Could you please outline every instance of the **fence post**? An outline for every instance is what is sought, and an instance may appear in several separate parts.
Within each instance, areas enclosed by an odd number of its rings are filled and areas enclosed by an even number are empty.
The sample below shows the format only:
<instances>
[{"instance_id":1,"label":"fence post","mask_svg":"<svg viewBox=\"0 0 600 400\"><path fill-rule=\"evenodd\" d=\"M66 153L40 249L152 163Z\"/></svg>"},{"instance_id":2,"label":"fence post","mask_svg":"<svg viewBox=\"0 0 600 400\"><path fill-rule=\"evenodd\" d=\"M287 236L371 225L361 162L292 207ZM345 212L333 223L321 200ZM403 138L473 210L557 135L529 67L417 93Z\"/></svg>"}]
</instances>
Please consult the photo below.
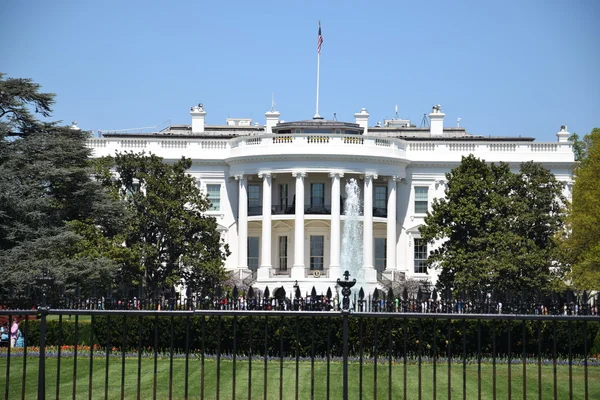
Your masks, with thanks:
<instances>
[{"instance_id":1,"label":"fence post","mask_svg":"<svg viewBox=\"0 0 600 400\"><path fill-rule=\"evenodd\" d=\"M348 400L348 356L349 350L348 341L349 329L350 301L351 288L356 284L356 279L349 281L350 272L346 270L343 275L345 279L342 282L338 277L337 284L342 287L342 293L343 297L341 314L343 318L343 399Z\"/></svg>"},{"instance_id":2,"label":"fence post","mask_svg":"<svg viewBox=\"0 0 600 400\"><path fill-rule=\"evenodd\" d=\"M41 317L40 330L39 358L38 375L38 400L45 399L45 352L46 326L46 321L49 309L47 305L47 294L49 287L55 280L48 273L48 271L45 267L42 271L42 276L38 277L36 281L38 285L41 285L42 299L40 306L37 307Z\"/></svg>"}]
</instances>

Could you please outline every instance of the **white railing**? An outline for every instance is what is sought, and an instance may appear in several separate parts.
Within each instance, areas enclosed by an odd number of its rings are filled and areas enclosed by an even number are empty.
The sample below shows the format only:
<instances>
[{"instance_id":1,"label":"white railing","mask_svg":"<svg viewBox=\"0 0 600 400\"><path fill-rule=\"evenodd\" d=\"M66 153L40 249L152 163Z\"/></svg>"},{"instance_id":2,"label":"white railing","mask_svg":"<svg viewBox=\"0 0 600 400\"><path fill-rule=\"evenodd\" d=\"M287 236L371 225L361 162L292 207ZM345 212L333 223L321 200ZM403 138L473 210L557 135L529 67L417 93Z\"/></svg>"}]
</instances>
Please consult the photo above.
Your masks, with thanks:
<instances>
[{"instance_id":1,"label":"white railing","mask_svg":"<svg viewBox=\"0 0 600 400\"><path fill-rule=\"evenodd\" d=\"M476 148L476 145L472 143L449 143L447 148L451 151L466 152L474 152Z\"/></svg>"},{"instance_id":2,"label":"white railing","mask_svg":"<svg viewBox=\"0 0 600 400\"><path fill-rule=\"evenodd\" d=\"M160 144L161 148L178 149L183 149L187 148L187 141L173 140L168 140L160 142Z\"/></svg>"},{"instance_id":3,"label":"white railing","mask_svg":"<svg viewBox=\"0 0 600 400\"><path fill-rule=\"evenodd\" d=\"M256 155L313 154L334 154L338 155L379 157L420 161L428 161L451 162L460 161L460 156L472 153L489 161L518 162L525 154L529 154L529 159L538 161L573 162L572 143L536 143L521 141L516 142L504 141L500 142L486 141L467 142L453 141L416 141L408 143L404 140L396 138L331 134L263 134L230 138L180 138L168 137L134 138L89 138L86 145L93 150L95 156L111 155L120 151L143 151L169 158L185 156L190 158L223 159ZM198 155L197 150L208 150Z\"/></svg>"}]
</instances>

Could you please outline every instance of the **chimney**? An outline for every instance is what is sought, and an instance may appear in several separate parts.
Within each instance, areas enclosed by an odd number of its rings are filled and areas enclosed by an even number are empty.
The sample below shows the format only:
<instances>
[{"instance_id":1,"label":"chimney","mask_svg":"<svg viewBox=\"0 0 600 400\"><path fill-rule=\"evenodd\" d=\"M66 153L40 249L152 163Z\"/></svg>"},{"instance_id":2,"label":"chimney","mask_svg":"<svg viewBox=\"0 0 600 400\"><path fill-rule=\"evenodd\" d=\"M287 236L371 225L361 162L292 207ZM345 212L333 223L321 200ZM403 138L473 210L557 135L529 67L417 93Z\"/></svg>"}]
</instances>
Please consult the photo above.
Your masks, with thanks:
<instances>
[{"instance_id":1,"label":"chimney","mask_svg":"<svg viewBox=\"0 0 600 400\"><path fill-rule=\"evenodd\" d=\"M265 129L266 134L267 133L272 133L272 128L277 125L279 121L280 113L273 108L265 113L266 120Z\"/></svg>"},{"instance_id":2,"label":"chimney","mask_svg":"<svg viewBox=\"0 0 600 400\"><path fill-rule=\"evenodd\" d=\"M197 106L191 107L190 113L192 117L192 133L200 133L205 131L205 120L206 112L204 111L203 104L201 103Z\"/></svg>"},{"instance_id":3,"label":"chimney","mask_svg":"<svg viewBox=\"0 0 600 400\"><path fill-rule=\"evenodd\" d=\"M568 142L569 140L570 133L568 132L567 127L566 125L562 125L560 130L556 135L559 143Z\"/></svg>"},{"instance_id":4,"label":"chimney","mask_svg":"<svg viewBox=\"0 0 600 400\"><path fill-rule=\"evenodd\" d=\"M436 105L432 107L432 111L429 115L430 123L430 132L431 136L441 136L443 133L443 121L445 114L441 112L441 105Z\"/></svg>"},{"instance_id":5,"label":"chimney","mask_svg":"<svg viewBox=\"0 0 600 400\"><path fill-rule=\"evenodd\" d=\"M357 124L364 129L363 135L368 133L368 119L370 114L367 112L366 108L362 108L360 112L354 114L356 123Z\"/></svg>"}]
</instances>

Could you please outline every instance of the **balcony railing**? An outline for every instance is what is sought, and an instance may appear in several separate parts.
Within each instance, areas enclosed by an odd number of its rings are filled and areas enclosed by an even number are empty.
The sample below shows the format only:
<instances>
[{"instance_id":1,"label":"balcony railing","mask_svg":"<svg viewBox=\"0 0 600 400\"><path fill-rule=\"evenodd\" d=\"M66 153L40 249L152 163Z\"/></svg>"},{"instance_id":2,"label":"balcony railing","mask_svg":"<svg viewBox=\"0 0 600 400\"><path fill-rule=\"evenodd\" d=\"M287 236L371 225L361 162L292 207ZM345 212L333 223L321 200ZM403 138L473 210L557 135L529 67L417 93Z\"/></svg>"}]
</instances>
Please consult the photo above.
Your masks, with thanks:
<instances>
[{"instance_id":1,"label":"balcony railing","mask_svg":"<svg viewBox=\"0 0 600 400\"><path fill-rule=\"evenodd\" d=\"M305 205L304 214L323 215L331 215L331 204L309 204ZM287 205L274 204L271 208L272 215L293 215L295 212L295 204ZM257 206L248 206L248 216L257 216L262 215L262 205ZM373 217L387 218L387 208L373 207ZM343 215L343 203L340 209ZM363 209L360 210L360 215L363 215Z\"/></svg>"},{"instance_id":2,"label":"balcony railing","mask_svg":"<svg viewBox=\"0 0 600 400\"><path fill-rule=\"evenodd\" d=\"M383 217L383 218L387 217L387 208L383 208L373 207L373 216L376 217Z\"/></svg>"},{"instance_id":3,"label":"balcony railing","mask_svg":"<svg viewBox=\"0 0 600 400\"><path fill-rule=\"evenodd\" d=\"M281 205L277 204L279 205L273 205L272 208L272 214L279 215L285 215L294 214L295 212L295 205L291 204Z\"/></svg>"},{"instance_id":4,"label":"balcony railing","mask_svg":"<svg viewBox=\"0 0 600 400\"><path fill-rule=\"evenodd\" d=\"M331 205L329 204L313 204L311 205L306 205L305 208L305 214L331 214Z\"/></svg>"},{"instance_id":5,"label":"balcony railing","mask_svg":"<svg viewBox=\"0 0 600 400\"><path fill-rule=\"evenodd\" d=\"M258 206L248 206L248 216L253 216L262 215L262 206L260 205Z\"/></svg>"}]
</instances>

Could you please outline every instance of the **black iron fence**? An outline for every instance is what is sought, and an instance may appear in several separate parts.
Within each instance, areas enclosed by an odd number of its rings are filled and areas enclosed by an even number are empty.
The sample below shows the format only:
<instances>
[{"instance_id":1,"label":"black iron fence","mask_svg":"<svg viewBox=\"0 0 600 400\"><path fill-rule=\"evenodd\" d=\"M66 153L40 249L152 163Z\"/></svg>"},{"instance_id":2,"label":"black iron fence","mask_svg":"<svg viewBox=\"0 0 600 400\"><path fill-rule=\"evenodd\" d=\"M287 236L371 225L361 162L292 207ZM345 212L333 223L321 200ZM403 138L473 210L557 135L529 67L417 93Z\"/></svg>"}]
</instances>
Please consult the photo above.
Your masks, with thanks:
<instances>
[{"instance_id":1,"label":"black iron fence","mask_svg":"<svg viewBox=\"0 0 600 400\"><path fill-rule=\"evenodd\" d=\"M107 310L238 310L265 311L342 311L342 288L339 284L323 293L318 293L313 286L310 293L301 294L297 282L288 293L282 286L271 291L268 286L262 290L247 285L244 281L242 290L235 286L229 289L219 286L204 288L197 292L183 292L157 287L134 287L124 286L99 290L93 287L68 290L58 284L52 292L44 294L41 285L26 287L20 292L8 290L0 294L0 307L15 309L31 309L43 303L54 309ZM348 308L354 312L446 313L564 315L599 315L597 295L589 296L587 292L576 293L569 291L562 293L523 292L516 294L510 292L500 292L454 293L450 291L439 292L435 289L429 291L420 286L415 290L376 289L367 295L361 287L348 294ZM248 279L248 283L255 279L256 271Z\"/></svg>"},{"instance_id":2,"label":"black iron fence","mask_svg":"<svg viewBox=\"0 0 600 400\"><path fill-rule=\"evenodd\" d=\"M26 398L101 398L302 399L527 398L600 398L600 320L593 302L584 292L580 297L570 293L545 297L481 294L474 299L419 291L415 295L374 292L371 296L350 292L354 283L346 279L323 295L301 296L297 288L289 298L282 290L260 292L249 289L243 293L234 288L230 294L216 287L211 294L181 296L155 291L129 297L130 291L83 298L61 292L56 295L54 304L46 305L51 282L41 282L42 303L34 310L0 309L0 323L10 334L0 349L0 393L5 399ZM10 340L15 325L22 342Z\"/></svg>"},{"instance_id":3,"label":"black iron fence","mask_svg":"<svg viewBox=\"0 0 600 400\"><path fill-rule=\"evenodd\" d=\"M597 316L583 316L390 313L309 312L210 310L180 311L108 310L48 310L38 311L2 310L10 322L19 317L25 347L7 347L0 350L1 392L6 399L23 398L88 398L265 398L327 399L352 398L490 398L600 398L600 367L597 359L599 324Z\"/></svg>"}]
</instances>

